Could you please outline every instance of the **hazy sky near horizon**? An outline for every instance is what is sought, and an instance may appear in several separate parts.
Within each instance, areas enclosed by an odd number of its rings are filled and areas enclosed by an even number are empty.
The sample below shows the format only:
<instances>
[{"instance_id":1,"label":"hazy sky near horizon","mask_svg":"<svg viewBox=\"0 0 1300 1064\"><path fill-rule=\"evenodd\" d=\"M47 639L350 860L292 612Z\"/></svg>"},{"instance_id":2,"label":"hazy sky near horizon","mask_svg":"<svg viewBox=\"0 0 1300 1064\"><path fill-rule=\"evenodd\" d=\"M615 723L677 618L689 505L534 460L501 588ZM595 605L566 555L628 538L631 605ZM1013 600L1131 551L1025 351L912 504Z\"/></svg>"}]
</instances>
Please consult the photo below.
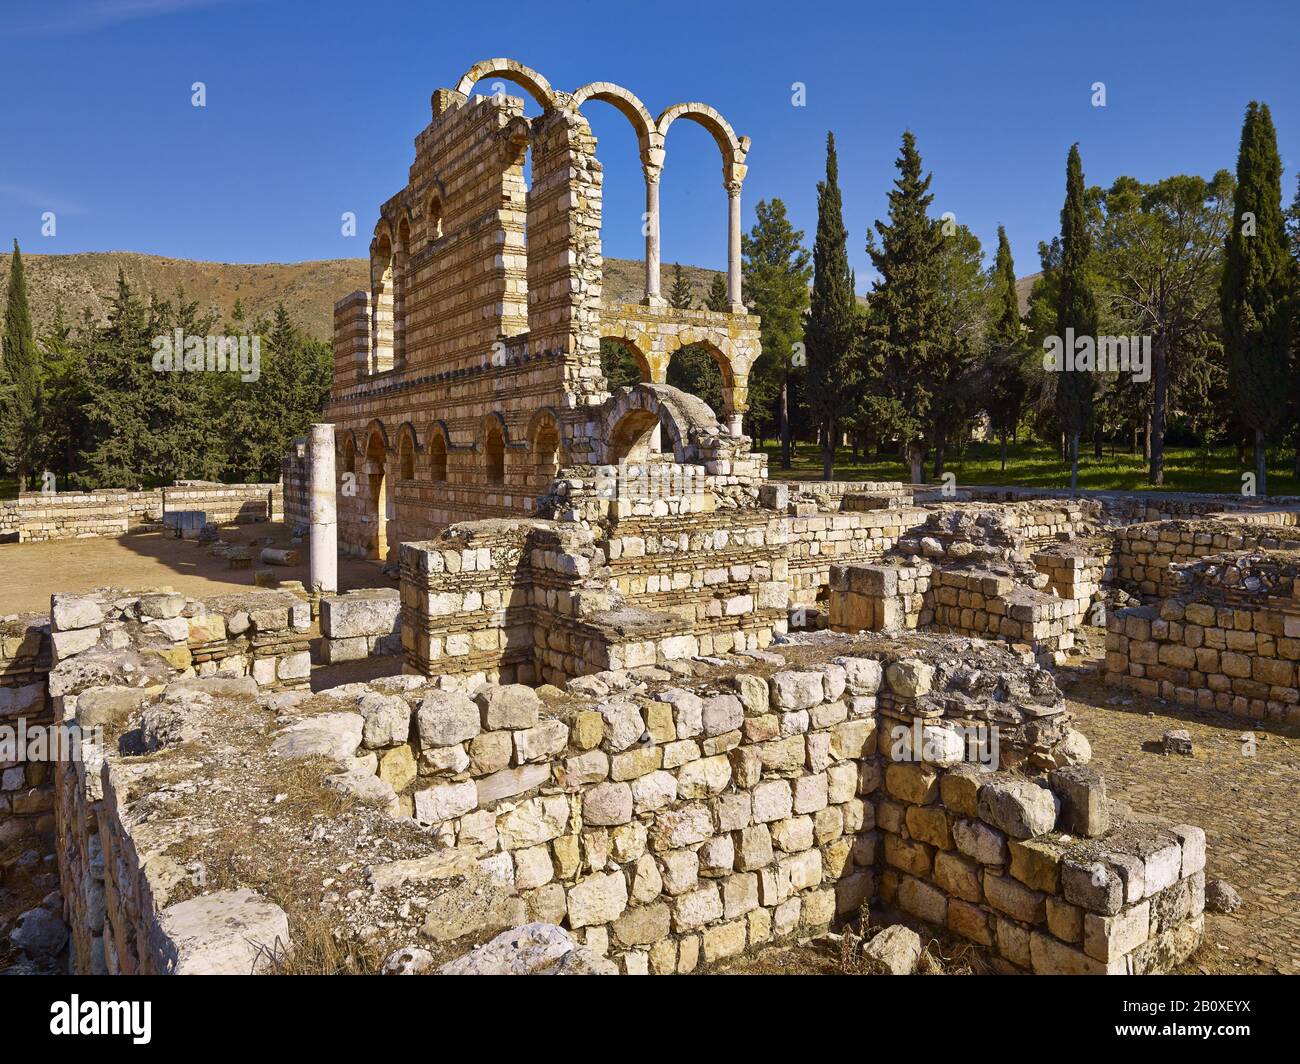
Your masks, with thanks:
<instances>
[{"instance_id":1,"label":"hazy sky near horizon","mask_svg":"<svg viewBox=\"0 0 1300 1064\"><path fill-rule=\"evenodd\" d=\"M1300 157L1300 4L1292 2L886 3L571 2L439 4L398 0L377 4L298 0L7 0L0 12L0 237L36 254L124 250L211 261L275 262L365 256L379 205L405 183L416 134L428 123L431 91L453 86L474 61L498 55L519 59L568 92L589 81L612 80L636 92L653 114L684 99L708 102L753 142L743 197L746 230L759 200L780 197L811 248L827 130L836 134L851 259L862 291L870 286L865 230L885 212L902 130L911 128L934 183L934 214L951 211L978 235L991 259L998 223L1007 226L1019 275L1037 271L1037 243L1058 231L1067 148L1079 141L1088 183L1107 185L1122 173L1146 180L1234 167L1243 112L1251 98L1269 103L1278 131L1287 203L1295 193ZM726 203L717 148L703 128L682 121L669 133L661 202L664 262L725 267ZM639 258L644 191L634 135L626 120L606 104L586 105L605 174L604 253ZM356 212L357 236L342 236L340 215ZM191 105L196 80L206 85L206 107ZM56 215L56 236L41 235L46 211ZM1106 106L1093 106L1095 82L1105 83ZM805 85L806 106L794 106L794 83Z\"/></svg>"}]
</instances>

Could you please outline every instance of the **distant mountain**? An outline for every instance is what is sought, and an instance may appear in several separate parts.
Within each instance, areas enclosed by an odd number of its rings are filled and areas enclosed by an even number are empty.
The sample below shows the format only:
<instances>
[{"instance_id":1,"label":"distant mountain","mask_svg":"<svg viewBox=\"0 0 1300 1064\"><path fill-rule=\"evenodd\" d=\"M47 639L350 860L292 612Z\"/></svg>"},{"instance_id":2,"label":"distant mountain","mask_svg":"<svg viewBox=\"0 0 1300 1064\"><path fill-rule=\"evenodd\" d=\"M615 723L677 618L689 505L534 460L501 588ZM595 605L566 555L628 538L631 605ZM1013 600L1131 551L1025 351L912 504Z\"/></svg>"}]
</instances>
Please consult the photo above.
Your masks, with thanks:
<instances>
[{"instance_id":1,"label":"distant mountain","mask_svg":"<svg viewBox=\"0 0 1300 1064\"><path fill-rule=\"evenodd\" d=\"M230 264L176 259L130 252L105 252L62 255L23 254L34 323L38 336L52 321L56 304L61 302L67 319L76 323L87 308L96 320L104 321L120 269L136 291L170 297L180 285L189 298L227 318L239 298L248 320L269 313L282 300L292 317L314 336L327 340L332 336L332 304L343 295L368 285L368 265L365 259L335 259L279 264ZM640 260L604 259L603 301L607 306L640 302L644 289L644 263ZM717 270L682 265L683 273L694 289L697 303L702 305ZM1035 275L1017 281L1023 311ZM0 254L0 293L7 284L10 257ZM666 292L673 277L673 263L662 265L662 288Z\"/></svg>"}]
</instances>

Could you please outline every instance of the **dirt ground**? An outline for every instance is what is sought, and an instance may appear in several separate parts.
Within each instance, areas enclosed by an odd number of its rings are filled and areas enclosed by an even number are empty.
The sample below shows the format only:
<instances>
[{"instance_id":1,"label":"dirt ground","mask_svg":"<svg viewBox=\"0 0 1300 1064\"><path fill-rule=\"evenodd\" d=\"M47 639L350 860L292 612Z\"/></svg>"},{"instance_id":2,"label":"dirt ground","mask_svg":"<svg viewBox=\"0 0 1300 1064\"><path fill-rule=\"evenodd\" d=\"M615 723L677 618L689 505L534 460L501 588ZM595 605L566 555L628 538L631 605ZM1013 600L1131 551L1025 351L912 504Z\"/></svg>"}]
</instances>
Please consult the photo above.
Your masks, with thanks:
<instances>
[{"instance_id":1,"label":"dirt ground","mask_svg":"<svg viewBox=\"0 0 1300 1064\"><path fill-rule=\"evenodd\" d=\"M253 584L253 569L261 567L255 560L251 569L233 570L226 559L209 555L209 545L180 539L158 532L132 532L121 538L94 538L48 542L0 544L0 615L31 612L47 613L52 592L80 592L103 586L136 589L166 585L181 593L202 597L250 588ZM284 547L291 546L291 530L280 522L221 526L220 535L225 542ZM378 562L339 557L340 590L397 585L381 572ZM271 567L278 579L309 581L306 544L300 545L300 565Z\"/></svg>"},{"instance_id":2,"label":"dirt ground","mask_svg":"<svg viewBox=\"0 0 1300 1064\"><path fill-rule=\"evenodd\" d=\"M1201 826L1207 835L1207 878L1223 878L1239 891L1242 907L1231 915L1206 913L1205 942L1179 971L1224 974L1300 974L1300 834L1294 805L1300 792L1300 734L1295 730L1145 699L1102 685L1089 673L1065 691L1077 724L1093 745L1093 764L1107 779L1108 793L1137 810ZM1172 729L1187 729L1194 743L1192 758L1159 753L1162 733Z\"/></svg>"}]
</instances>

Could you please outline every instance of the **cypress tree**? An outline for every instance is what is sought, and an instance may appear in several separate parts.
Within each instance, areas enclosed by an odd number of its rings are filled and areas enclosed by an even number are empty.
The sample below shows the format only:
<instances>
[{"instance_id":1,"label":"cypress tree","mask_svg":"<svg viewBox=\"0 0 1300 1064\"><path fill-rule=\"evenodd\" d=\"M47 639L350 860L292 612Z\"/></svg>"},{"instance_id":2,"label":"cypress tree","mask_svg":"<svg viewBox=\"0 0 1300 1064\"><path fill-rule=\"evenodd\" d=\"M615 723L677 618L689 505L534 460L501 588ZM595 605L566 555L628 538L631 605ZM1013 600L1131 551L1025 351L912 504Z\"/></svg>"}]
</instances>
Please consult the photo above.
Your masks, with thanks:
<instances>
[{"instance_id":1,"label":"cypress tree","mask_svg":"<svg viewBox=\"0 0 1300 1064\"><path fill-rule=\"evenodd\" d=\"M856 328L853 283L847 257L847 231L843 222L842 198L838 183L838 166L833 134L828 133L826 179L818 184L818 223L813 255L813 285L805 330L808 398L814 421L819 427L822 439L823 479L833 480L837 422L852 400Z\"/></svg>"},{"instance_id":2,"label":"cypress tree","mask_svg":"<svg viewBox=\"0 0 1300 1064\"><path fill-rule=\"evenodd\" d=\"M1099 317L1095 295L1089 282L1088 265L1091 248L1085 209L1085 187L1080 155L1077 143L1071 146L1067 161L1066 199L1061 212L1061 240L1062 252L1056 310L1056 334L1064 345L1068 329L1077 337L1096 337ZM1071 372L1062 368L1057 380L1055 397L1057 417L1068 440L1071 466L1071 491L1077 490L1079 438L1091 423L1096 382L1090 368L1079 368Z\"/></svg>"},{"instance_id":3,"label":"cypress tree","mask_svg":"<svg viewBox=\"0 0 1300 1064\"><path fill-rule=\"evenodd\" d=\"M4 449L15 472L20 492L26 490L41 459L41 442L44 426L43 361L34 337L21 252L15 239L9 278L3 340L0 356L3 365L4 405L0 415Z\"/></svg>"},{"instance_id":4,"label":"cypress tree","mask_svg":"<svg viewBox=\"0 0 1300 1064\"><path fill-rule=\"evenodd\" d=\"M873 288L868 329L872 356L883 392L876 403L882 420L896 432L903 445L913 482L922 482L926 432L933 416L932 403L943 374L944 346L944 314L937 289L943 234L940 224L929 217L931 175L922 176L922 162L912 134L905 131L896 167L900 173L888 197L888 221L875 221L879 241L869 232L867 249L880 276Z\"/></svg>"},{"instance_id":5,"label":"cypress tree","mask_svg":"<svg viewBox=\"0 0 1300 1064\"><path fill-rule=\"evenodd\" d=\"M668 305L675 309L691 309L693 300L693 288L683 273L680 263L675 263L673 278L667 298Z\"/></svg>"},{"instance_id":6,"label":"cypress tree","mask_svg":"<svg viewBox=\"0 0 1300 1064\"><path fill-rule=\"evenodd\" d=\"M1239 149L1233 223L1228 232L1220 297L1229 388L1239 419L1254 437L1256 492L1267 493L1266 448L1268 436L1281 428L1292 386L1289 361L1291 284L1294 266L1290 260L1281 203L1281 166L1275 132L1268 106L1252 100L1247 109Z\"/></svg>"},{"instance_id":7,"label":"cypress tree","mask_svg":"<svg viewBox=\"0 0 1300 1064\"><path fill-rule=\"evenodd\" d=\"M808 287L811 271L808 252L802 247L803 233L790 224L783 201L774 198L770 203L761 200L756 208L756 222L750 233L742 236L744 300L761 320L761 353L749 376L750 421L759 426L770 423L773 403L781 446L781 469L790 469L790 381L795 345L803 337L803 317L809 301Z\"/></svg>"},{"instance_id":8,"label":"cypress tree","mask_svg":"<svg viewBox=\"0 0 1300 1064\"><path fill-rule=\"evenodd\" d=\"M988 346L988 409L991 425L1001 440L1001 468L1005 472L1007 457L1007 438L1017 427L1027 388L1024 360L1024 340L1012 253L1004 227L998 226L999 243L993 270L993 303Z\"/></svg>"},{"instance_id":9,"label":"cypress tree","mask_svg":"<svg viewBox=\"0 0 1300 1064\"><path fill-rule=\"evenodd\" d=\"M705 308L715 312L728 312L730 303L726 279L722 273L715 273L705 300Z\"/></svg>"}]
</instances>

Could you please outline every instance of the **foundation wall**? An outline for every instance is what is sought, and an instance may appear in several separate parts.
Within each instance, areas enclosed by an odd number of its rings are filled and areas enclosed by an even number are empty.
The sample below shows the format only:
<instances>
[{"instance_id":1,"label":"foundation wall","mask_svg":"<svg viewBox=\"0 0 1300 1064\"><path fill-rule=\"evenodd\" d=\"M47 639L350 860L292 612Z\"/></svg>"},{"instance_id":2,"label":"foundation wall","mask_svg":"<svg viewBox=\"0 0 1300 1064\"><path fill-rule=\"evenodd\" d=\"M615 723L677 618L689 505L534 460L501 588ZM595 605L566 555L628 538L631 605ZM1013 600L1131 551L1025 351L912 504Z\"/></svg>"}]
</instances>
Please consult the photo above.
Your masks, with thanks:
<instances>
[{"instance_id":1,"label":"foundation wall","mask_svg":"<svg viewBox=\"0 0 1300 1064\"><path fill-rule=\"evenodd\" d=\"M283 511L282 487L278 484L216 484L183 482L169 487L140 492L110 489L87 492L23 492L10 511L9 527L16 525L17 539L28 542L122 535L133 528L162 522L164 512L204 511L210 524L277 520Z\"/></svg>"},{"instance_id":2,"label":"foundation wall","mask_svg":"<svg viewBox=\"0 0 1300 1064\"><path fill-rule=\"evenodd\" d=\"M983 667L1000 660L1012 697L994 703L953 690L950 676L918 657L835 654L787 667L779 655L756 653L747 666L689 678L696 667L615 670L583 677L543 697L526 687L487 685L470 696L421 684L349 685L328 696L333 708L297 717L293 701L280 702L277 739L326 727L354 794L428 827L441 848L408 862L400 852L370 867L373 883L434 874L433 865L489 877L520 900L520 918L564 925L575 939L628 973L690 973L770 943L816 935L872 904L970 940L1003 972L1120 974L1166 971L1181 962L1201 940L1205 846L1200 828L1145 820L1111 823L1101 777L1074 764L1078 743L1059 704L1027 697L1028 669L1002 651L974 642L963 655ZM123 758L113 749L96 773L64 774L60 792L60 861L79 971L170 971L160 945L177 916L165 897L185 874L172 853L194 830L160 798L185 777L175 753ZM204 921L189 927L193 939L229 937L226 920L247 911L246 891L212 894ZM1002 768L993 769L987 746L964 745L961 728L998 729ZM221 715L221 688L168 691L161 702L208 698ZM198 853L210 860L224 840L200 835ZM244 838L245 856L256 863L257 837ZM265 752L239 767L257 773ZM425 930L450 940L457 927ZM964 650L943 643L939 659Z\"/></svg>"},{"instance_id":3,"label":"foundation wall","mask_svg":"<svg viewBox=\"0 0 1300 1064\"><path fill-rule=\"evenodd\" d=\"M1108 683L1187 706L1220 710L1246 719L1300 725L1300 601L1296 597L1296 562L1293 554L1277 560L1266 554L1232 552L1189 563L1173 563L1165 574L1174 594L1160 603L1117 611L1108 621L1105 679Z\"/></svg>"}]
</instances>

